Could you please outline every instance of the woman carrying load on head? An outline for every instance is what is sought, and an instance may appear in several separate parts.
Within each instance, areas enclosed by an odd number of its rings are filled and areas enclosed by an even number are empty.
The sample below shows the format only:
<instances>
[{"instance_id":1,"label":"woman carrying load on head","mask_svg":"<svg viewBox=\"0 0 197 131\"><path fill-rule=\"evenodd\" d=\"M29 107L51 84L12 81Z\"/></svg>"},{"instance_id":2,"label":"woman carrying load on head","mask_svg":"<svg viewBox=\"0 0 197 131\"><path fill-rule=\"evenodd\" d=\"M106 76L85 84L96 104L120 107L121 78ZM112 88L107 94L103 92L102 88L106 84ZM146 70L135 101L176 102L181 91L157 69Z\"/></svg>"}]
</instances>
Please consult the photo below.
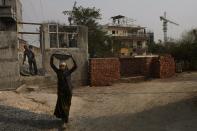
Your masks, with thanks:
<instances>
[{"instance_id":1,"label":"woman carrying load on head","mask_svg":"<svg viewBox=\"0 0 197 131\"><path fill-rule=\"evenodd\" d=\"M64 123L68 123L69 116L69 112L71 104L72 94L72 86L73 88L71 81L71 74L77 69L77 65L75 61L72 56L70 56L73 61L74 66L70 69L68 69L68 67L66 63L61 61L59 65L59 70L54 64L54 59L55 55L53 54L50 59L50 64L53 70L56 72L58 81L57 95L58 95L57 101L54 114L57 118L61 118Z\"/></svg>"}]
</instances>

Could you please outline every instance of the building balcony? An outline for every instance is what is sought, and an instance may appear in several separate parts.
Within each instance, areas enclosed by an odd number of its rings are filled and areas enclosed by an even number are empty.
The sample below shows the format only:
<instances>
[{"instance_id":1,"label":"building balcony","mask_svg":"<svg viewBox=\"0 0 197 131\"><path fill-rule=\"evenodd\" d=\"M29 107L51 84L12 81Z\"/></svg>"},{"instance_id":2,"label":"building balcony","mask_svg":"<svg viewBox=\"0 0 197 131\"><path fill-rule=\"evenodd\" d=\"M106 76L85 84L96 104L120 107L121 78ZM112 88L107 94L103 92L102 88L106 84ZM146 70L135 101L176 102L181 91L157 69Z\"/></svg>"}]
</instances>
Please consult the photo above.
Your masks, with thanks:
<instances>
[{"instance_id":1,"label":"building balcony","mask_svg":"<svg viewBox=\"0 0 197 131\"><path fill-rule=\"evenodd\" d=\"M141 55L147 52L147 48L135 48L134 50L134 54L135 53L139 55Z\"/></svg>"},{"instance_id":2,"label":"building balcony","mask_svg":"<svg viewBox=\"0 0 197 131\"><path fill-rule=\"evenodd\" d=\"M148 37L148 34L138 34L128 33L127 36L130 37L139 37L144 38Z\"/></svg>"},{"instance_id":3,"label":"building balcony","mask_svg":"<svg viewBox=\"0 0 197 131\"><path fill-rule=\"evenodd\" d=\"M0 6L0 19L7 22L8 21L16 22L16 14L12 7L10 6Z\"/></svg>"},{"instance_id":4,"label":"building balcony","mask_svg":"<svg viewBox=\"0 0 197 131\"><path fill-rule=\"evenodd\" d=\"M128 33L124 35L112 35L112 38L116 40L148 40L148 34L138 34Z\"/></svg>"}]
</instances>

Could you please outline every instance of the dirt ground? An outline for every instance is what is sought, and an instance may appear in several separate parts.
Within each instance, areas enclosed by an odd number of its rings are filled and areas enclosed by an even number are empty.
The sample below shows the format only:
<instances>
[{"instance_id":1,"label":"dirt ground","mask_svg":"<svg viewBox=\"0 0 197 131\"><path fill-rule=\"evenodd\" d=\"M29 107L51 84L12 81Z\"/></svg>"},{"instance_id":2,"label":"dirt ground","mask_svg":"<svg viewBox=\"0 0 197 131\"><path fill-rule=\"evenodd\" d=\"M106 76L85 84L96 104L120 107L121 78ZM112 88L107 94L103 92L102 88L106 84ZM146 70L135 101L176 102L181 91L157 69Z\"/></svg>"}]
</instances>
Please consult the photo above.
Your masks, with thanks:
<instances>
[{"instance_id":1,"label":"dirt ground","mask_svg":"<svg viewBox=\"0 0 197 131\"><path fill-rule=\"evenodd\" d=\"M74 92L70 116L70 121L67 131L197 131L197 72L193 72L191 73L186 73L180 74L173 78L160 80L160 79L137 83L125 83L115 84L114 86L106 87L83 87L75 89ZM61 121L53 117L53 111L56 100L56 95L54 91L50 90L41 90L43 91L38 91L22 93L17 93L9 91L0 92L0 130L11 131L40 131L38 130L55 131L62 130L61 125Z\"/></svg>"}]
</instances>

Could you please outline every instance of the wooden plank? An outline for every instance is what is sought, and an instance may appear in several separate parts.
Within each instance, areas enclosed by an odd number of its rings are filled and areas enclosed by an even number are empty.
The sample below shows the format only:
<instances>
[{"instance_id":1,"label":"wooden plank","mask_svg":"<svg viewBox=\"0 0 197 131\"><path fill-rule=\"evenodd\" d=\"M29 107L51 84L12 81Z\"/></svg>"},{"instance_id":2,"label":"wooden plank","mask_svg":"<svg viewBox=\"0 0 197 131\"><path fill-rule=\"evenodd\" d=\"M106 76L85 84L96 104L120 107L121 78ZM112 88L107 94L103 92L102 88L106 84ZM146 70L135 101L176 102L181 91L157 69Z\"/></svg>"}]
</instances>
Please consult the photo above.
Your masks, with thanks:
<instances>
[{"instance_id":1,"label":"wooden plank","mask_svg":"<svg viewBox=\"0 0 197 131\"><path fill-rule=\"evenodd\" d=\"M42 23L38 23L26 22L18 22L18 24L23 24L36 25L42 25Z\"/></svg>"},{"instance_id":2,"label":"wooden plank","mask_svg":"<svg viewBox=\"0 0 197 131\"><path fill-rule=\"evenodd\" d=\"M18 34L29 34L36 35L40 35L40 33L38 32L18 32Z\"/></svg>"}]
</instances>

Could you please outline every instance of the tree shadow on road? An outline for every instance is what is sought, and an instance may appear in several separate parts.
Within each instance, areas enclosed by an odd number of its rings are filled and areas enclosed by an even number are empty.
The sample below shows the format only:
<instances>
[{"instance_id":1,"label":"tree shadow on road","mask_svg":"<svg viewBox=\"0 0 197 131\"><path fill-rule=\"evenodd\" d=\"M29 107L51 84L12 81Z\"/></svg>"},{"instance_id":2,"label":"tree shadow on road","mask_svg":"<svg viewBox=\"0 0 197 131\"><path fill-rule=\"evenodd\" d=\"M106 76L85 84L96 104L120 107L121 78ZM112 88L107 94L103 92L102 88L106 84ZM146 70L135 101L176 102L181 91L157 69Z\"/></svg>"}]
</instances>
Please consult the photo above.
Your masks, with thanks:
<instances>
[{"instance_id":1,"label":"tree shadow on road","mask_svg":"<svg viewBox=\"0 0 197 131\"><path fill-rule=\"evenodd\" d=\"M77 130L83 129L86 131L139 131L196 131L197 129L197 97L181 101L175 103L171 103L166 105L157 107L134 114L120 114L95 118L91 117L81 118L78 123L76 123L80 129Z\"/></svg>"},{"instance_id":2,"label":"tree shadow on road","mask_svg":"<svg viewBox=\"0 0 197 131\"><path fill-rule=\"evenodd\" d=\"M61 121L57 119L52 116L45 114L40 114L34 113L29 111L16 108L13 107L0 105L0 129L4 130L8 130L10 131L15 130L13 131L18 131L25 130L23 131L30 130L36 131L39 130L62 130L62 125Z\"/></svg>"}]
</instances>

